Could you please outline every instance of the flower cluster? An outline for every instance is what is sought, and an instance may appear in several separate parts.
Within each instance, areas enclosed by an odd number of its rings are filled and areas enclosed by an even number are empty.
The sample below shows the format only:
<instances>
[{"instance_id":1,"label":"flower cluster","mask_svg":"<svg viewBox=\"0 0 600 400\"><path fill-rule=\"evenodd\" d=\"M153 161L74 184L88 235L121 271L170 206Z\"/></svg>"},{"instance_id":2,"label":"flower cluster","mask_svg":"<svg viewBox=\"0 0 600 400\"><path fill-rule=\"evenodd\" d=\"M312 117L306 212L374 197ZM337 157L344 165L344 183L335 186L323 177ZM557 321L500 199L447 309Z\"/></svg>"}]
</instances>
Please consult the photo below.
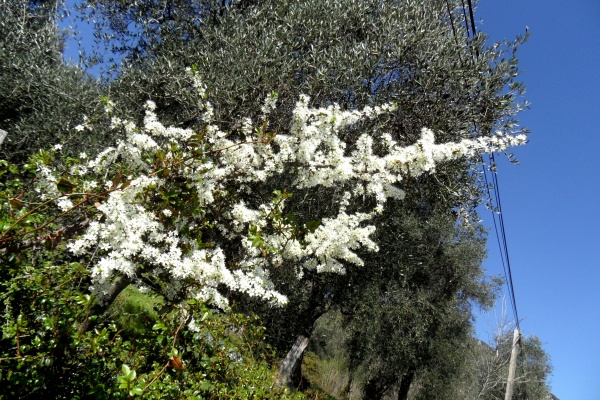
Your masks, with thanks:
<instances>
[{"instance_id":1,"label":"flower cluster","mask_svg":"<svg viewBox=\"0 0 600 400\"><path fill-rule=\"evenodd\" d=\"M394 103L346 112L337 105L315 109L309 107L309 98L302 95L296 106L289 132L275 135L266 131L267 123L254 129L250 120L245 121L243 139L228 135L212 124L212 108L209 103L199 104L204 110L205 129L201 132L162 125L156 116L154 102L147 102L143 128L131 122L114 118L112 125L124 133L124 139L91 160L82 160L77 175L85 175L85 189L96 190L107 189L106 199L96 205L98 216L83 235L69 244L69 250L78 255L93 253L100 255L92 266L95 289L100 292L118 274L126 274L135 280L145 274L151 274L168 283L163 289L164 294L173 298L184 295L198 298L226 308L228 302L218 289L224 287L279 304L287 302L269 280L269 268L290 261L321 272L343 273L350 264L361 266L365 264L355 250L377 251L377 245L370 237L376 228L368 222L375 214L383 211L388 198L403 198L402 178L434 172L437 164L450 160L501 150L526 143L526 137L502 135L463 140L455 143L435 143L435 135L430 129L423 129L421 139L409 146L400 146L389 134L364 132L352 143L342 137L343 131L365 119L372 119L395 110ZM246 190L279 174L294 176L294 188L343 187L344 194L336 217L315 217L321 221L310 227L285 217L285 193L250 206L231 192L232 188ZM64 210L71 206L56 191L56 178L48 167L41 167L38 189L43 196L57 196L59 207ZM375 199L375 206L348 214L347 207L354 199L365 197ZM277 96L272 92L261 109L265 118L275 107ZM204 97L204 87L195 76L195 84ZM118 173L118 180L101 181ZM379 144L378 152L374 152L374 142ZM128 177L120 179L121 170Z\"/></svg>"}]
</instances>

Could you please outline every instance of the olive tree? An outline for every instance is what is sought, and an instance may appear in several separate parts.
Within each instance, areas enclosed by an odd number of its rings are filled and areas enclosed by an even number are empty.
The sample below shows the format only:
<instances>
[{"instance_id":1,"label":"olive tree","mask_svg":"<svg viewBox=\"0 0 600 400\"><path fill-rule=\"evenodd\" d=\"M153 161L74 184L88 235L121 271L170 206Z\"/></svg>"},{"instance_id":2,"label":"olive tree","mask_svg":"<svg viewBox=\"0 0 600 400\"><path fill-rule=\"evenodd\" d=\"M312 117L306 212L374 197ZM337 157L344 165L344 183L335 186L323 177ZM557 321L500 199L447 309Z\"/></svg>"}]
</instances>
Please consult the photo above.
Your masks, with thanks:
<instances>
[{"instance_id":1,"label":"olive tree","mask_svg":"<svg viewBox=\"0 0 600 400\"><path fill-rule=\"evenodd\" d=\"M64 33L58 28L57 21L62 5L61 0L43 1L16 0L0 2L0 128L8 133L0 148L0 157L16 161L23 161L40 148L59 143L74 154L84 148L97 149L108 140L100 131L93 137L83 135L74 129L85 115L90 117L102 110L101 102L102 88L77 67L65 65L63 61Z\"/></svg>"},{"instance_id":2,"label":"olive tree","mask_svg":"<svg viewBox=\"0 0 600 400\"><path fill-rule=\"evenodd\" d=\"M439 142L520 131L514 118L524 107L515 51L525 38L517 38L514 42L487 46L483 33L468 39L461 2L432 0L424 2L406 1L227 1L173 0L161 3L96 0L90 3L94 13L112 27L110 41L126 57L119 76L112 84L114 99L141 114L143 101L149 97L155 100L157 114L167 122L183 127L196 127L201 119L195 106L196 100L186 92L182 70L193 64L206 84L216 120L229 132L242 136L249 120L255 122L261 118L261 101L273 90L278 93L278 106L269 117L270 128L282 133L289 132L292 112L300 94L310 94L313 107L325 107L335 103L343 110L355 110L385 102L394 102L398 109L383 119L360 121L340 133L351 152L355 139L364 131L386 132L401 145L410 145L419 140L422 126L432 127ZM479 223L474 211L482 196L482 185L474 168L478 160L459 159L436 168L436 173L404 181L405 200L392 200L399 211L389 218L416 220L418 224L439 225L438 221L455 221L458 237ZM297 334L309 335L313 323L328 307L348 305L346 286L368 293L370 275L348 269L345 276L304 274L300 291L293 275L286 269L276 269L271 277L290 299L288 308L277 311L265 308L263 316L277 326L278 336L272 339L283 347L291 345ZM332 215L337 211L330 205L343 201L345 188L329 192L318 186L296 191L287 204L296 216L306 219L312 210ZM482 251L464 254L468 277L453 282L481 284L478 291L452 285L448 286L448 304L435 307L458 307L457 296L487 305L493 292L482 277L479 267ZM377 220L378 235L390 248L380 248L381 253L395 254L393 248L404 248L406 258L411 251L400 243L394 227L381 218ZM368 257L369 269L382 270L381 277L394 277L398 267L396 257ZM274 188L290 187L291 181L284 175L252 187L265 198ZM464 308L455 314L462 323L460 332L468 332L470 309ZM420 286L415 281L402 289L410 298L410 290ZM472 246L481 247L478 235L471 236ZM423 283L420 290L435 293L435 288ZM375 151L384 151L383 142L374 142ZM380 292L372 304L377 305L386 296ZM452 241L442 240L442 246L452 250ZM431 243L424 239L419 245L426 249ZM249 303L249 309L259 309L261 305ZM362 206L360 202L354 202L349 208ZM249 300L236 298L240 305Z\"/></svg>"},{"instance_id":3,"label":"olive tree","mask_svg":"<svg viewBox=\"0 0 600 400\"><path fill-rule=\"evenodd\" d=\"M303 235L310 235L341 215L340 211L357 216L369 209L368 218L349 221L362 229L372 226L378 241L365 240L342 260L324 253L318 263L302 252L268 266L269 294L288 299L288 309L263 308L263 316L283 334L273 339L285 347L292 343L297 334L309 334L313 323L329 306L344 309L348 323L360 328L360 313L372 315L391 291L410 310L392 306L388 310L397 316L412 315L422 334L409 336L398 352L404 368L387 375L385 384L409 388L414 376L433 364L441 348L447 348L450 330L464 336L469 332L470 301L486 305L494 290L481 274L481 236L474 207L481 201L482 186L474 167L479 163L475 154L451 153L444 162L415 167L405 160L400 162L401 188L365 163L363 175L351 168L338 170L345 180L326 179L324 173L336 165L318 158L336 154L337 162L365 153L382 159L394 149L409 148L419 151L448 143L486 143L497 149L505 136L521 133L514 118L523 107L515 52L523 38L511 43L486 46L484 34L468 40L465 30L461 2L432 0L426 2L410 1L216 1L182 0L156 1L93 0L86 11L100 22L98 36L105 38L124 56L117 78L109 84L110 100L115 102L114 117L130 120L133 127L145 127L146 103L151 98L157 119L183 132L198 132L203 140L207 139L204 101L185 69L192 66L205 84L212 119L227 140L236 143L270 144L275 155L286 148L274 138L298 137L298 99L308 114L303 126L333 125L329 140L300 139L314 145L284 171L268 174L269 179L225 182L218 201L243 200L236 209L256 251L268 253L279 247L254 231L243 207L256 210L273 200L274 189L287 210L265 214L280 217L302 246L310 246ZM234 281L204 280L194 287L252 310L261 309ZM224 244L224 254L233 254L236 262L225 267L244 270L244 241ZM402 326L373 320L380 331L367 333L354 328L355 344L375 345L365 338ZM313 183L298 185L298 172L312 159ZM387 108L375 118L358 118L337 126L343 115L369 114L384 104ZM242 176L260 176L263 163L253 163L240 169ZM165 167L174 176L165 156L155 156L154 174ZM88 133L110 132L110 122L100 129L95 118ZM188 176L182 173L168 185L188 185ZM159 188L146 181L135 196ZM105 263L107 283L119 271ZM210 232L208 243L217 243L226 234ZM263 101L277 92L277 108L272 108ZM383 352L383 347L364 354L363 361ZM192 199L186 206L203 210L201 202ZM383 257L372 256L373 243L377 243ZM353 236L337 230L341 243ZM427 331L436 339L420 342ZM353 299L372 298L363 306ZM119 188L123 178L119 178L112 188ZM171 192L159 192L160 201ZM91 241L82 251L87 251L95 245ZM204 254L216 255L211 246ZM184 198L195 199L191 191ZM172 279L170 272L160 278ZM130 174L127 166L121 176Z\"/></svg>"}]
</instances>

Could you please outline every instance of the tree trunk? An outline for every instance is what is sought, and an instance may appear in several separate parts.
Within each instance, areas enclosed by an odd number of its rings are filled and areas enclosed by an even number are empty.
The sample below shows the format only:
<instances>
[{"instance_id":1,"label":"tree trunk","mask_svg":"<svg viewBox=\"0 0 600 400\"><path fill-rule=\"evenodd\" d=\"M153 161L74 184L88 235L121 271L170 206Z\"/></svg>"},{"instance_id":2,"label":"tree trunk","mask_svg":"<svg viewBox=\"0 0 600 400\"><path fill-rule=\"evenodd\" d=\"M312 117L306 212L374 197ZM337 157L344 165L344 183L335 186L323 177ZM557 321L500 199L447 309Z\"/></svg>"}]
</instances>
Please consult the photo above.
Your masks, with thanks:
<instances>
[{"instance_id":1,"label":"tree trunk","mask_svg":"<svg viewBox=\"0 0 600 400\"><path fill-rule=\"evenodd\" d=\"M306 336L299 335L296 340L296 341L282 362L278 372L277 384L281 386L286 385L290 385L299 379L294 379L294 376L297 375L300 370L300 361L304 351L308 345L309 340Z\"/></svg>"},{"instance_id":2,"label":"tree trunk","mask_svg":"<svg viewBox=\"0 0 600 400\"><path fill-rule=\"evenodd\" d=\"M400 385L398 392L398 400L407 400L408 398L409 389L414 377L414 371L410 371L404 375L403 376L401 380Z\"/></svg>"},{"instance_id":3,"label":"tree trunk","mask_svg":"<svg viewBox=\"0 0 600 400\"><path fill-rule=\"evenodd\" d=\"M364 398L368 400L380 400L382 396L381 390L378 387L378 380L376 379L370 379L366 384L364 388Z\"/></svg>"},{"instance_id":4,"label":"tree trunk","mask_svg":"<svg viewBox=\"0 0 600 400\"><path fill-rule=\"evenodd\" d=\"M370 379L364 387L364 398L370 400L379 400L383 398L386 393L391 387L391 382L387 379L383 379L379 376Z\"/></svg>"},{"instance_id":5,"label":"tree trunk","mask_svg":"<svg viewBox=\"0 0 600 400\"><path fill-rule=\"evenodd\" d=\"M88 315L79 327L79 332L85 332L90 331L96 324L96 319L90 321L90 316L96 316L98 317L103 314L107 310L117 297L131 282L131 278L125 275L121 275L115 279L109 288L108 292L102 302L97 301L92 307Z\"/></svg>"}]
</instances>

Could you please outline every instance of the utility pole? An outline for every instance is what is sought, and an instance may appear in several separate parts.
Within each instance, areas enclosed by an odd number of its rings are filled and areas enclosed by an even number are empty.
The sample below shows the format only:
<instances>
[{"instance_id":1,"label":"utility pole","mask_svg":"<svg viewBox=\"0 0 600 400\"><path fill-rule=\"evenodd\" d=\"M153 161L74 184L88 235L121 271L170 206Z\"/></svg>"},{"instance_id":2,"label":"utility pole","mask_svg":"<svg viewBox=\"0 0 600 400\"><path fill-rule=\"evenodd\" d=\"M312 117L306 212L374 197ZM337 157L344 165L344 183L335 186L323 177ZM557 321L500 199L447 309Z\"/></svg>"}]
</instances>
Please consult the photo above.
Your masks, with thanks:
<instances>
[{"instance_id":1,"label":"utility pole","mask_svg":"<svg viewBox=\"0 0 600 400\"><path fill-rule=\"evenodd\" d=\"M519 329L515 327L514 331L512 347L507 384L505 396L505 400L512 400L513 391L514 383L516 368L516 364L519 351L520 335Z\"/></svg>"}]
</instances>

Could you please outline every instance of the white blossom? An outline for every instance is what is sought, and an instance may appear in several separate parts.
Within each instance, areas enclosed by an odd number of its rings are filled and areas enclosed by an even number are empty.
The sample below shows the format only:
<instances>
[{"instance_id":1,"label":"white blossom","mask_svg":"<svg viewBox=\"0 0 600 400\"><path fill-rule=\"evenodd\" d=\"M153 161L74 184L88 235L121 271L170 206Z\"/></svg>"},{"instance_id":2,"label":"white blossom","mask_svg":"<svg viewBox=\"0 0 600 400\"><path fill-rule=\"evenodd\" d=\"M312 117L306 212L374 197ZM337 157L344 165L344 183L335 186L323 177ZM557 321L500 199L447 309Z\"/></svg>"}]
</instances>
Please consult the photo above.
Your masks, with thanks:
<instances>
[{"instance_id":1,"label":"white blossom","mask_svg":"<svg viewBox=\"0 0 600 400\"><path fill-rule=\"evenodd\" d=\"M267 117L276 107L276 103L278 99L278 95L277 92L271 92L265 99L263 106L261 107L262 117L263 120L267 118Z\"/></svg>"},{"instance_id":2,"label":"white blossom","mask_svg":"<svg viewBox=\"0 0 600 400\"><path fill-rule=\"evenodd\" d=\"M67 245L75 255L98 252L91 268L95 290L101 293L117 273L133 277L142 269L170 278L164 294L172 299L187 290L187 295L227 309L227 300L217 288L223 286L275 304L285 304L286 298L278 292L269 277L269 269L292 261L319 272L343 273L351 266L362 267L365 263L356 251L377 251L378 247L371 237L376 228L370 222L374 215L383 212L387 199L403 199L402 178L434 172L439 163L465 157L474 157L483 152L494 152L525 143L527 137L506 135L465 139L454 143L436 143L434 131L424 128L418 141L410 146L400 146L389 133L362 132L353 144L341 139L341 131L365 119L372 119L397 109L393 103L356 110L343 110L337 105L315 109L309 107L309 96L301 96L294 110L289 132L277 134L269 140L259 138L252 144L231 138L212 122L213 110L209 102L200 103L206 125L203 135L204 157L192 156L190 140L195 133L190 129L164 126L155 115L156 104L147 101L143 128L128 121L112 117L112 127L125 133L124 138L72 172L84 178L84 191L105 187L110 192L97 208L101 215L90 224L82 236ZM291 190L316 187L331 188L342 194L337 216L322 219L314 232L273 216L285 214L285 198L258 200L251 206L230 193L235 186L245 193L255 184L267 181L279 174L294 174ZM179 179L196 194L195 202L197 209L174 212L164 206L153 208L144 193L154 193L172 184L168 175L157 174L150 155L162 150L162 163L176 169ZM42 198L57 197L60 210L73 207L68 198L57 192L55 171L39 165L36 189ZM229 242L202 246L193 232L200 233L207 222ZM129 171L128 186L116 189L108 172L117 162ZM349 206L366 197L376 200L374 208L349 213ZM261 108L264 119L275 108L278 95L271 93ZM196 90L205 99L204 87L196 74L189 70ZM244 134L252 135L252 120L242 118ZM233 242L240 244L237 254L227 254L224 249ZM177 160L169 149L172 144L183 150ZM384 149L375 152L376 142ZM112 111L115 106L109 102L106 107ZM94 181L92 172L100 177Z\"/></svg>"},{"instance_id":3,"label":"white blossom","mask_svg":"<svg viewBox=\"0 0 600 400\"><path fill-rule=\"evenodd\" d=\"M59 209L64 212L64 211L68 211L70 209L74 206L73 202L68 198L63 196L58 199L56 203Z\"/></svg>"}]
</instances>

